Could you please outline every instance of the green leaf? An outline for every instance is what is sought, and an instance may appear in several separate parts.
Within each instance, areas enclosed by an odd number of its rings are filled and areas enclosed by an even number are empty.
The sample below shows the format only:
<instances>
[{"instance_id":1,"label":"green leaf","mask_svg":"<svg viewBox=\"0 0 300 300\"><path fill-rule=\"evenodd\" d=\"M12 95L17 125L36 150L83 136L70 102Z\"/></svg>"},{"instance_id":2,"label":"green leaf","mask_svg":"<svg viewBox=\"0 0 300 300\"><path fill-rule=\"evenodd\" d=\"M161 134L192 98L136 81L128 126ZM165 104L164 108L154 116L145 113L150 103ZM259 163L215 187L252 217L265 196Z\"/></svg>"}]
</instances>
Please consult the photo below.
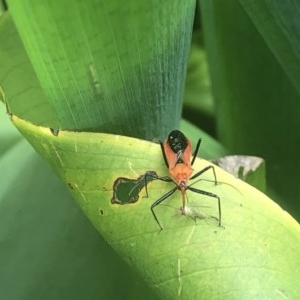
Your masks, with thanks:
<instances>
[{"instance_id":1,"label":"green leaf","mask_svg":"<svg viewBox=\"0 0 300 300\"><path fill-rule=\"evenodd\" d=\"M187 57L189 51L195 4L195 0L182 1L178 0L161 1L157 0L144 1L132 0L126 2L101 0L96 3L90 0L83 2L74 2L71 6L67 0L54 3L46 2L41 5L39 1L17 1L8 1L9 8L31 61L48 100L59 120L61 129L88 131L110 132L149 139L162 138L172 129L178 127L180 119ZM56 128L49 123L48 127Z\"/></svg>"},{"instance_id":2,"label":"green leaf","mask_svg":"<svg viewBox=\"0 0 300 300\"><path fill-rule=\"evenodd\" d=\"M199 32L194 30L188 63L187 76L185 84L185 88L183 112L183 117L191 121L199 127L205 130L211 134L215 134L214 103L211 91L211 84L208 71L208 66L206 54L204 47L200 43L203 39Z\"/></svg>"},{"instance_id":3,"label":"green leaf","mask_svg":"<svg viewBox=\"0 0 300 300\"><path fill-rule=\"evenodd\" d=\"M4 91L1 94L1 100L5 102L8 106L10 111L22 118L29 120L34 123L40 125L58 128L59 124L58 120L54 113L53 109L50 105L40 85L27 55L22 44L14 24L9 13L7 12L0 17L0 33L1 37L0 42L0 83Z\"/></svg>"},{"instance_id":4,"label":"green leaf","mask_svg":"<svg viewBox=\"0 0 300 300\"><path fill-rule=\"evenodd\" d=\"M107 298L112 299L156 299L154 294L145 284L120 258L91 225L69 194L67 189L50 168L21 136L8 120L4 113L4 106L0 105L1 147L4 143L6 151L1 152L0 161L1 178L0 201L0 238L1 244L0 267L0 284L1 298L12 300L52 299L94 300ZM116 281L119 286L115 288ZM2 130L6 131L5 137Z\"/></svg>"},{"instance_id":5,"label":"green leaf","mask_svg":"<svg viewBox=\"0 0 300 300\"><path fill-rule=\"evenodd\" d=\"M300 32L299 11L299 7L297 2L289 0L283 1L278 0L272 1L265 0L259 1L255 1L239 0L239 1L253 22L255 26L272 52L282 68L292 83L300 96L300 88L299 84L300 78L300 58L299 53L300 47L299 30Z\"/></svg>"},{"instance_id":6,"label":"green leaf","mask_svg":"<svg viewBox=\"0 0 300 300\"><path fill-rule=\"evenodd\" d=\"M299 30L299 20L295 2L289 1L220 1L201 1L201 12L203 23L205 41L209 61L213 92L216 102L218 135L222 144L232 153L236 154L260 156L266 160L267 168L268 186L284 199L284 208L289 208L292 214L299 218L300 204L298 200L300 196L300 185L298 184L300 159L300 105L299 86L295 87L299 80ZM250 12L248 16L244 7Z\"/></svg>"},{"instance_id":7,"label":"green leaf","mask_svg":"<svg viewBox=\"0 0 300 300\"><path fill-rule=\"evenodd\" d=\"M294 267L300 264L300 254L297 250L300 246L300 227L288 214L259 191L217 167L216 172L219 183L216 187L212 181L202 180L192 185L220 196L222 203L222 227L218 227L218 212L216 199L193 193L188 194L190 216L181 216L180 211L180 194L176 193L162 204L154 209L165 230L160 231L149 209L154 201L175 185L171 183L152 181L148 186L149 198L143 198L145 192L141 192L139 201L130 204L120 205L111 203L114 181L120 177L135 178L152 169L162 176L167 174L160 151L159 145L136 139L116 135L63 131L54 136L49 128L39 127L13 116L12 120L22 133L45 159L49 161L55 170L67 185L83 211L111 245L128 263L138 271L163 299L173 299L179 296L183 299L248 299L252 298L267 299L285 298L296 299L300 292L300 271ZM200 170L211 163L203 160L196 160L194 170ZM213 175L207 171L201 179L213 180Z\"/></svg>"}]
</instances>

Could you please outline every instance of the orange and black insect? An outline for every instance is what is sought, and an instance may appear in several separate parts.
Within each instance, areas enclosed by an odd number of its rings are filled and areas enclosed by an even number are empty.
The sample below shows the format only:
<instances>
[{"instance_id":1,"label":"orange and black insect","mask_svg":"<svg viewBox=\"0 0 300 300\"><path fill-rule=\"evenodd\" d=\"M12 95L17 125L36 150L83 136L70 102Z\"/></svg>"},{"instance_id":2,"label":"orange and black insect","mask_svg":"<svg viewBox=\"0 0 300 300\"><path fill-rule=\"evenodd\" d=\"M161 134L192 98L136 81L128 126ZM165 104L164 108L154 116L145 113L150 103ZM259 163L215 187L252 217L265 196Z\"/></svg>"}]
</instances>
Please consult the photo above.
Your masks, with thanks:
<instances>
[{"instance_id":1,"label":"orange and black insect","mask_svg":"<svg viewBox=\"0 0 300 300\"><path fill-rule=\"evenodd\" d=\"M154 211L154 208L170 196L177 190L180 190L182 198L182 205L181 212L184 216L186 213L186 191L189 190L194 192L200 194L215 198L218 200L219 219L219 226L221 226L221 205L219 196L210 192L198 189L188 185L189 180L192 180L198 177L205 172L211 169L213 171L215 184L217 184L217 181L214 166L210 165L197 172L196 174L192 175L193 171L193 165L200 147L201 142L201 138L198 140L194 154L192 156L192 150L191 143L183 133L178 130L173 130L164 141L164 143L160 142L163 157L166 165L169 170L170 176L146 175L145 177L149 176L156 179L166 182L174 182L176 186L154 202L151 206L151 211L155 219L161 230L163 229ZM145 184L146 193L148 196L147 184Z\"/></svg>"}]
</instances>

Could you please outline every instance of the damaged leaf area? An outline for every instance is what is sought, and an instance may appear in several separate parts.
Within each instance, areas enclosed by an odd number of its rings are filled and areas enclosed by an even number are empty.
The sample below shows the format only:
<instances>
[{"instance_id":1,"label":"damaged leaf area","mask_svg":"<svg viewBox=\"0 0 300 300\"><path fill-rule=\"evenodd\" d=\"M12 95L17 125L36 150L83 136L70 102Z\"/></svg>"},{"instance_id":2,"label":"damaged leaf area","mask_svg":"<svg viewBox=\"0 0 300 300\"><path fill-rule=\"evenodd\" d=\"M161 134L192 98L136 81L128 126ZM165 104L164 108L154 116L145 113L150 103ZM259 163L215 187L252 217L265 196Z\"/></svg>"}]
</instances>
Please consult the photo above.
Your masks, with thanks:
<instances>
[{"instance_id":1,"label":"damaged leaf area","mask_svg":"<svg viewBox=\"0 0 300 300\"><path fill-rule=\"evenodd\" d=\"M236 177L241 179L246 182L259 189L260 191L265 192L266 188L266 179L265 162L262 158L254 156L236 155L231 155L229 156L225 156L213 161L213 162L226 171L232 174Z\"/></svg>"},{"instance_id":2,"label":"damaged leaf area","mask_svg":"<svg viewBox=\"0 0 300 300\"><path fill-rule=\"evenodd\" d=\"M201 175L201 180L190 181L189 185L218 195L222 203L222 227L218 226L217 220L213 218L197 218L197 222L189 216L180 214L181 197L179 192L173 194L154 209L165 230L160 231L150 211L151 205L164 194L174 187L174 183L155 180L147 183L148 198L145 198L142 176L150 169L160 176L168 176L159 145L142 140L109 134L59 131L58 135L54 134L47 128L41 127L12 116L13 123L36 150L52 167L69 188L70 192L82 210L95 227L122 258L143 277L145 281L163 299L297 299L300 293L300 269L294 267L300 265L300 225L287 213L261 192L232 175L215 166L216 178L221 184L215 185L213 174L207 172ZM201 215L216 216L216 200L187 190L187 198L189 205L198 205ZM120 188L125 178L125 186L131 178L138 181L133 182L140 197L137 202L135 195L124 200ZM193 168L193 175L212 163L202 159L196 159ZM124 195L129 193L135 189L131 185L125 188ZM112 203L112 197L125 204Z\"/></svg>"},{"instance_id":3,"label":"damaged leaf area","mask_svg":"<svg viewBox=\"0 0 300 300\"><path fill-rule=\"evenodd\" d=\"M155 179L150 175L154 176L152 175L157 175L155 171L147 171L145 174L140 176L136 179L125 178L121 177L116 179L113 186L113 196L111 200L111 203L116 204L124 204L133 203L139 200L139 195L140 191L145 187L146 184ZM145 175L149 175L151 176L147 176Z\"/></svg>"}]
</instances>

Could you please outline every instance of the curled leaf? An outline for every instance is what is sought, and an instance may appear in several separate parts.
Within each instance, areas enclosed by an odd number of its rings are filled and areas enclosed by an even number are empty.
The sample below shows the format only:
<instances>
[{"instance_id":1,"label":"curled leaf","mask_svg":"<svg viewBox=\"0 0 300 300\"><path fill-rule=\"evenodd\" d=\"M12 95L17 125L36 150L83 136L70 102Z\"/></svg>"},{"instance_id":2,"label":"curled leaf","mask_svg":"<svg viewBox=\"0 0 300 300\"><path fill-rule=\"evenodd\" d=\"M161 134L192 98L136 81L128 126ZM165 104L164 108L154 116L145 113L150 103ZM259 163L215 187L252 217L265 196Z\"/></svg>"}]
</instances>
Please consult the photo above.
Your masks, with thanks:
<instances>
[{"instance_id":1,"label":"curled leaf","mask_svg":"<svg viewBox=\"0 0 300 300\"><path fill-rule=\"evenodd\" d=\"M159 145L138 139L108 134L61 131L55 137L48 128L37 126L13 116L12 121L33 146L52 166L60 177L69 187L71 193L83 211L98 230L119 254L126 261L145 278L146 282L164 299L174 299L178 297L182 299L274 299L279 298L296 299L300 293L300 270L296 268L300 263L300 229L298 223L275 203L262 193L239 179L215 166L219 184L212 183L213 174L205 173L202 180L196 181L193 186L216 194L221 198L222 212L222 227L218 227L216 201L203 195L188 193L189 207L198 212L200 217L180 215L180 194L175 192L172 196L156 208L156 213L164 227L161 233L148 207L162 195L174 187L173 183L153 181L148 184L149 197L123 205L111 204L115 179L122 177L131 177L136 178L150 169L163 176L168 175L160 151ZM212 163L198 158L192 168L199 171ZM146 195L142 188L140 196Z\"/></svg>"}]
</instances>

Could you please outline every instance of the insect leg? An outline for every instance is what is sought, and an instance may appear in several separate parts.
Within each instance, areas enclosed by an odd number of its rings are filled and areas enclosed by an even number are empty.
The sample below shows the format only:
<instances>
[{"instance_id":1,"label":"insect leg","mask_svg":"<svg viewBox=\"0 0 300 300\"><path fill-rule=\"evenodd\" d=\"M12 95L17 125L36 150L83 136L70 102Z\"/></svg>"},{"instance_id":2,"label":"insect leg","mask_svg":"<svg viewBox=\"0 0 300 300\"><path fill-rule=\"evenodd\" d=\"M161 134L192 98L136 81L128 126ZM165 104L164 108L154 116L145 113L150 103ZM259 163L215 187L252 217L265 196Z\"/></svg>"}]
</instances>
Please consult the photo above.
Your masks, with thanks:
<instances>
[{"instance_id":1,"label":"insect leg","mask_svg":"<svg viewBox=\"0 0 300 300\"><path fill-rule=\"evenodd\" d=\"M188 186L187 189L188 189L196 193L205 195L211 197L217 198L218 199L218 203L219 219L219 226L221 226L221 204L220 197L218 195L205 191L198 189Z\"/></svg>"},{"instance_id":2,"label":"insect leg","mask_svg":"<svg viewBox=\"0 0 300 300\"><path fill-rule=\"evenodd\" d=\"M166 167L169 168L168 160L167 160L165 152L163 143L160 141L159 144L160 142L161 149L165 163Z\"/></svg>"},{"instance_id":3,"label":"insect leg","mask_svg":"<svg viewBox=\"0 0 300 300\"><path fill-rule=\"evenodd\" d=\"M160 223L154 211L154 207L156 207L158 205L170 196L178 189L177 186L175 187L168 192L157 200L151 205L151 211L155 220L159 226L162 231L163 229L163 228Z\"/></svg>"},{"instance_id":4,"label":"insect leg","mask_svg":"<svg viewBox=\"0 0 300 300\"><path fill-rule=\"evenodd\" d=\"M144 176L145 184L146 197L148 197L148 193L147 184L148 183L147 178L149 177L160 180L166 182L173 182L173 181L170 177L166 176L161 176L154 174L152 174L148 172L146 172Z\"/></svg>"},{"instance_id":5,"label":"insect leg","mask_svg":"<svg viewBox=\"0 0 300 300\"><path fill-rule=\"evenodd\" d=\"M196 148L197 149L195 149L191 163L191 165L193 165L198 153L202 139L200 137L197 143Z\"/></svg>"},{"instance_id":6,"label":"insect leg","mask_svg":"<svg viewBox=\"0 0 300 300\"><path fill-rule=\"evenodd\" d=\"M217 185L217 179L214 166L210 165L211 166L208 166L204 168L195 174L190 178L190 180L194 179L198 177L202 174L211 169L212 169L214 175L215 185Z\"/></svg>"}]
</instances>

